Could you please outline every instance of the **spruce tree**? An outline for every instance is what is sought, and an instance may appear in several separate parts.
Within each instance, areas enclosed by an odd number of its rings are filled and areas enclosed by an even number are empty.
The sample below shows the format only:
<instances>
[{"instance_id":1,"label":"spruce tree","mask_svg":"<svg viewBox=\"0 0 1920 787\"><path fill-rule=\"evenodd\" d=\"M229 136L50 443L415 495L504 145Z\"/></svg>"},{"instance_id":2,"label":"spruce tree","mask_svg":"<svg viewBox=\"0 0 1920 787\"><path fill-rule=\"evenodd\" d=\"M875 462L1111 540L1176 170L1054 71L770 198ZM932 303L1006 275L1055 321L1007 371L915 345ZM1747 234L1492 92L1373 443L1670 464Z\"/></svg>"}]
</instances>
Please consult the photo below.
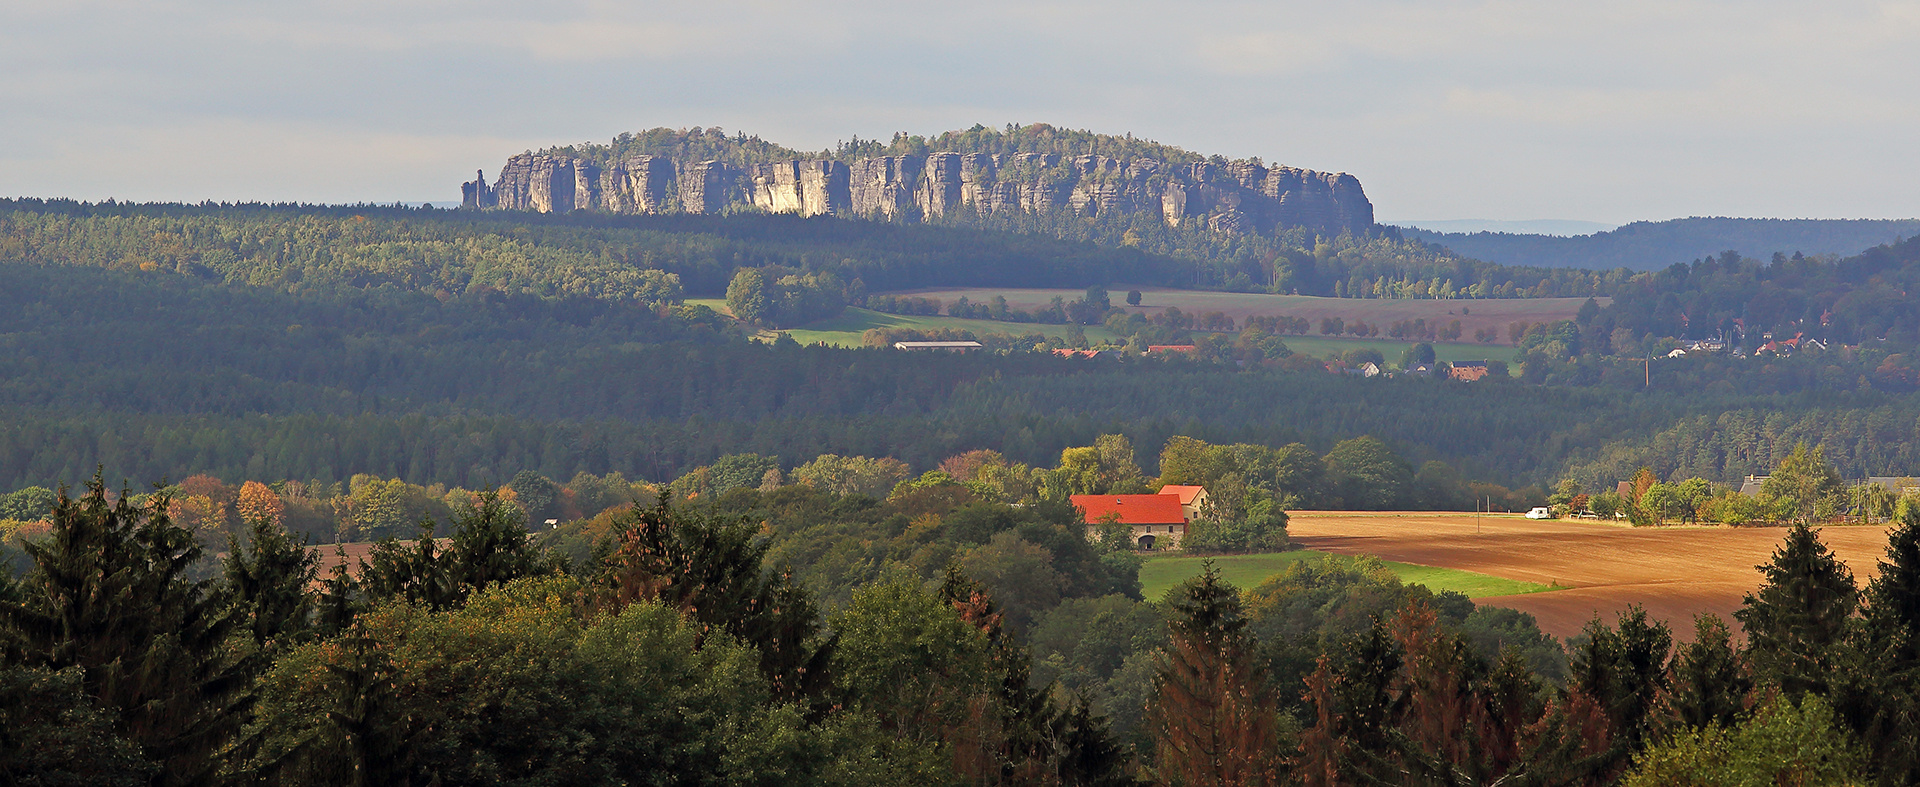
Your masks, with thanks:
<instances>
[{"instance_id":1,"label":"spruce tree","mask_svg":"<svg viewBox=\"0 0 1920 787\"><path fill-rule=\"evenodd\" d=\"M1745 698L1753 686L1732 644L1730 631L1718 615L1704 614L1696 617L1694 641L1682 647L1674 657L1669 680L1668 710L1674 722L1696 730L1715 725L1724 728L1733 726L1745 708Z\"/></svg>"},{"instance_id":2,"label":"spruce tree","mask_svg":"<svg viewBox=\"0 0 1920 787\"><path fill-rule=\"evenodd\" d=\"M1169 647L1157 664L1156 695L1149 712L1157 743L1158 763L1163 774L1183 785L1217 787L1273 784L1279 782L1275 724L1278 708L1254 659L1237 591L1223 580L1209 560L1201 576L1183 585L1173 601L1169 629Z\"/></svg>"},{"instance_id":3,"label":"spruce tree","mask_svg":"<svg viewBox=\"0 0 1920 787\"><path fill-rule=\"evenodd\" d=\"M1793 697L1810 691L1825 695L1833 684L1836 662L1859 597L1852 573L1819 539L1818 532L1803 523L1792 527L1770 563L1758 566L1766 579L1757 594L1746 594L1743 608L1734 613L1749 635L1748 653L1757 678L1774 683Z\"/></svg>"},{"instance_id":4,"label":"spruce tree","mask_svg":"<svg viewBox=\"0 0 1920 787\"><path fill-rule=\"evenodd\" d=\"M313 630L314 598L309 589L317 574L317 557L305 547L304 538L297 544L280 525L264 517L249 522L249 543L244 546L230 536L228 557L224 564L226 580L241 618L239 623L251 636L258 652L271 654L299 641Z\"/></svg>"},{"instance_id":5,"label":"spruce tree","mask_svg":"<svg viewBox=\"0 0 1920 787\"><path fill-rule=\"evenodd\" d=\"M24 659L33 666L84 669L84 689L101 708L118 715L122 733L162 766L157 783L171 785L203 784L213 778L215 755L237 728L245 679L240 661L231 655L225 641L239 619L232 604L213 582L188 580L187 571L203 554L192 533L173 524L167 514L169 498L163 491L144 506L135 506L127 489L111 502L97 474L80 500L73 500L63 487L53 511L51 537L26 547L35 565L16 601L0 603L0 619L16 631Z\"/></svg>"},{"instance_id":6,"label":"spruce tree","mask_svg":"<svg viewBox=\"0 0 1920 787\"><path fill-rule=\"evenodd\" d=\"M1885 559L1864 594L1864 615L1857 630L1853 676L1843 696L1835 699L1838 711L1861 732L1884 784L1920 784L1920 750L1911 744L1920 738L1920 630L1920 505L1908 498L1898 503Z\"/></svg>"},{"instance_id":7,"label":"spruce tree","mask_svg":"<svg viewBox=\"0 0 1920 787\"><path fill-rule=\"evenodd\" d=\"M1643 607L1634 604L1618 615L1617 628L1605 626L1597 616L1584 629L1585 640L1572 650L1569 666L1569 687L1587 696L1604 708L1619 756L1637 748L1648 730L1653 703L1667 687L1666 668L1671 647L1671 633L1664 622L1649 619Z\"/></svg>"},{"instance_id":8,"label":"spruce tree","mask_svg":"<svg viewBox=\"0 0 1920 787\"><path fill-rule=\"evenodd\" d=\"M723 630L760 650L762 671L780 698L819 700L831 683L828 670L833 646L832 636L822 632L813 600L788 569L769 570L765 563L770 544L754 522L739 518L725 519L691 515L671 507L662 496L651 509L636 509L622 523L618 550L609 560L615 605L649 599L681 610L705 630Z\"/></svg>"}]
</instances>

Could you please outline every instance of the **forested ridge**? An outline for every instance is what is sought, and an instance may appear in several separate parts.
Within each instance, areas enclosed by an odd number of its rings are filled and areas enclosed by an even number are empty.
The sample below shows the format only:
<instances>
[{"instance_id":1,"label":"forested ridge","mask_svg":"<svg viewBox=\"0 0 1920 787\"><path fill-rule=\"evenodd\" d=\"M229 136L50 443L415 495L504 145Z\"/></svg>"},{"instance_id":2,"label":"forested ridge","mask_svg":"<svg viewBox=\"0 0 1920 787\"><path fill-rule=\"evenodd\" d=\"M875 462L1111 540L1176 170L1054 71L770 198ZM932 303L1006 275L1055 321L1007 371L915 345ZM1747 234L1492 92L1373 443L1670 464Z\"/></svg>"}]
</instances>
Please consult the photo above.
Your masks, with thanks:
<instances>
[{"instance_id":1,"label":"forested ridge","mask_svg":"<svg viewBox=\"0 0 1920 787\"><path fill-rule=\"evenodd\" d=\"M1755 256L1784 253L1853 255L1873 246L1894 242L1920 234L1920 220L1822 219L1762 219L1715 217L1693 217L1663 221L1636 221L1608 231L1570 237L1489 232L1444 232L1402 227L1403 233L1413 238L1442 245L1466 255L1503 264L1604 269L1623 267L1635 270L1654 270L1729 250Z\"/></svg>"},{"instance_id":2,"label":"forested ridge","mask_svg":"<svg viewBox=\"0 0 1920 787\"><path fill-rule=\"evenodd\" d=\"M898 457L921 469L959 451L987 446L1034 464L1107 431L1125 433L1147 446L1179 433L1221 442L1308 443L1324 450L1339 439L1367 433L1391 440L1415 460L1443 459L1475 476L1515 486L1552 481L1570 456L1669 426L1676 418L1740 407L1826 409L1903 406L1901 397L1876 391L1703 397L1697 393L1557 386L1436 384L1417 380L1374 381L1280 368L1165 363L1145 358L1104 363L1072 362L1045 353L945 356L746 343L726 321L691 308L616 308L605 303L499 295L448 300L376 288L363 295L296 296L169 275L7 264L0 321L10 361L0 395L10 417L0 436L7 485L50 485L88 475L99 464L120 478L176 478L207 471L230 479L343 478L360 472L479 487L531 468L555 477L618 471L637 478L668 479L724 454L746 451L800 459L822 453ZM1849 473L1867 471L1876 455L1835 453Z\"/></svg>"},{"instance_id":3,"label":"forested ridge","mask_svg":"<svg viewBox=\"0 0 1920 787\"><path fill-rule=\"evenodd\" d=\"M961 358L747 343L737 322L678 301L700 280L716 291L741 270L815 283L834 272L1033 283L1134 269L1176 271L1184 263L1137 252L985 231L780 216L550 217L373 208L134 206L15 202L0 218L0 340L9 360L0 379L0 486L55 485L104 466L114 478L344 479L358 472L479 488L529 468L562 479L583 471L664 480L729 453L747 451L799 460L823 453L897 457L920 469L960 451L987 446L1034 464L1103 433L1123 433L1148 446L1180 433L1221 442L1306 443L1320 450L1361 433L1386 438L1416 463L1439 458L1469 475L1517 488L1573 474L1594 485L1644 466L1727 482L1766 466L1802 441L1823 445L1848 477L1913 472L1913 326L1902 292L1919 267L1912 242L1844 260L1709 260L1627 280L1613 302L1565 324L1521 326L1523 384L1484 386L1332 376L1277 345L1249 355L1223 346L1214 363L1073 362L1022 350ZM1830 349L1762 358L1643 359L1710 325L1738 319L1755 339L1762 329L1828 336ZM1784 427L1720 431L1705 451L1693 425L1734 411ZM833 297L855 297L858 277L835 277ZM853 252L871 254L853 268L835 268Z\"/></svg>"}]
</instances>

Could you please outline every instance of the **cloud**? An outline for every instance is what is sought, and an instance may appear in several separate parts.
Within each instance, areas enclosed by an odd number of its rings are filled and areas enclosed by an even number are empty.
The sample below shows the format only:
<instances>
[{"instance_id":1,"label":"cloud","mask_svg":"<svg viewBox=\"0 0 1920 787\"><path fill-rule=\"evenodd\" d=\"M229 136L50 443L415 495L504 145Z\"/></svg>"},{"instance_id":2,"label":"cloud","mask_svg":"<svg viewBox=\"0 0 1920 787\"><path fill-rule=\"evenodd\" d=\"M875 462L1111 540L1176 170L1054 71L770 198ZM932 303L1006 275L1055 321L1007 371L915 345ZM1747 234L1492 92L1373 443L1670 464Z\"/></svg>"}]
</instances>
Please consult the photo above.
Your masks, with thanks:
<instances>
[{"instance_id":1,"label":"cloud","mask_svg":"<svg viewBox=\"0 0 1920 787\"><path fill-rule=\"evenodd\" d=\"M478 165L493 169L509 153L653 126L723 125L809 150L849 137L1038 121L1144 136L1193 149L1356 173L1385 216L1631 219L1700 214L1920 216L1920 196L1908 189L1920 116L1920 7L1912 3L1652 0L1573 4L1528 0L1150 3L1139 0L984 0L978 3L557 0L541 4L495 0L346 1L300 4L205 0L127 2L19 0L0 8L0 88L0 193L333 200L443 198Z\"/></svg>"}]
</instances>

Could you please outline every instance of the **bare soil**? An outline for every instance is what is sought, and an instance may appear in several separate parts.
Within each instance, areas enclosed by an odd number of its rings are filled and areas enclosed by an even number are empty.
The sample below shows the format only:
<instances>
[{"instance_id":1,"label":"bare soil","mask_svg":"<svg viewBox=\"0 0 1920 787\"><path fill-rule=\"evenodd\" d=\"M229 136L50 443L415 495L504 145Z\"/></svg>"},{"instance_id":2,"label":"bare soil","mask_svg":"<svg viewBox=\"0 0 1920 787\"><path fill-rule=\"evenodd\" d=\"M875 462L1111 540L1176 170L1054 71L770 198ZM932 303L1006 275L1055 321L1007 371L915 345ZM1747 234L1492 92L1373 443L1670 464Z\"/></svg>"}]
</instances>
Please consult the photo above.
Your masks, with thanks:
<instances>
[{"instance_id":1,"label":"bare soil","mask_svg":"<svg viewBox=\"0 0 1920 787\"><path fill-rule=\"evenodd\" d=\"M1563 638L1576 634L1596 614L1609 623L1632 603L1672 625L1677 640L1691 640L1694 615L1714 612L1737 631L1732 614L1763 579L1756 566L1768 561L1786 533L1784 528L1675 527L1643 528L1586 520L1528 520L1513 514L1476 515L1453 512L1290 512L1289 532L1295 542L1308 549L1470 571L1516 580L1559 585L1569 589L1475 600L1479 603L1512 608L1533 614L1544 631ZM1885 554L1888 530L1884 525L1823 528L1821 539L1852 571L1863 588Z\"/></svg>"}]
</instances>

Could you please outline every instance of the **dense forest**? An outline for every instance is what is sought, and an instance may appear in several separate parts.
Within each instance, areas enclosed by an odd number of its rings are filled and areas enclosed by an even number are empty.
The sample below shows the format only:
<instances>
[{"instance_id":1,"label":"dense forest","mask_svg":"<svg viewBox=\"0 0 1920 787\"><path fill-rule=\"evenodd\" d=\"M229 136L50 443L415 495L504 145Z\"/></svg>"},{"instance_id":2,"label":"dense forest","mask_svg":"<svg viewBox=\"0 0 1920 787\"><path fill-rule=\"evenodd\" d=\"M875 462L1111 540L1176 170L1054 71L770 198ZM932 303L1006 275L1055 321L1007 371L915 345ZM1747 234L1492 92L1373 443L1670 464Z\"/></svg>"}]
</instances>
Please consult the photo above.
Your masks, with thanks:
<instances>
[{"instance_id":1,"label":"dense forest","mask_svg":"<svg viewBox=\"0 0 1920 787\"><path fill-rule=\"evenodd\" d=\"M1415 465L1440 459L1467 476L1518 489L1571 477L1591 486L1626 479L1641 467L1726 483L1771 466L1801 442L1823 446L1846 477L1914 472L1915 320L1900 293L1920 268L1920 247L1911 241L1843 260L1718 258L1623 280L1613 300L1564 323L1509 326L1524 355L1516 385L1350 377L1325 370L1364 363L1370 350L1327 361L1290 352L1284 338L1305 329L1271 320L1231 336L1180 321L1113 322L1104 293L1062 304L1054 317L1105 325L1149 342L1193 341L1199 351L1172 361L1126 356L1092 362L1053 357L1054 342L993 340L989 355L936 356L748 342L750 327L679 300L692 292L718 295L744 274L760 277L758 292L814 314L865 295L868 283L1058 283L1179 273L1181 260L1027 235L781 216L673 217L514 216L385 208L150 206L13 203L0 220L0 338L9 362L0 373L0 488L52 487L104 469L114 479L345 480L359 473L479 489L529 469L557 479L584 473L666 481L726 454L749 452L801 461L823 453L896 457L920 471L965 450L987 447L1034 466L1106 432L1158 446L1177 433L1220 443L1305 444L1322 453L1352 436L1379 436ZM1760 356L1664 354L1728 320L1749 350L1768 332L1826 338Z\"/></svg>"}]
</instances>

